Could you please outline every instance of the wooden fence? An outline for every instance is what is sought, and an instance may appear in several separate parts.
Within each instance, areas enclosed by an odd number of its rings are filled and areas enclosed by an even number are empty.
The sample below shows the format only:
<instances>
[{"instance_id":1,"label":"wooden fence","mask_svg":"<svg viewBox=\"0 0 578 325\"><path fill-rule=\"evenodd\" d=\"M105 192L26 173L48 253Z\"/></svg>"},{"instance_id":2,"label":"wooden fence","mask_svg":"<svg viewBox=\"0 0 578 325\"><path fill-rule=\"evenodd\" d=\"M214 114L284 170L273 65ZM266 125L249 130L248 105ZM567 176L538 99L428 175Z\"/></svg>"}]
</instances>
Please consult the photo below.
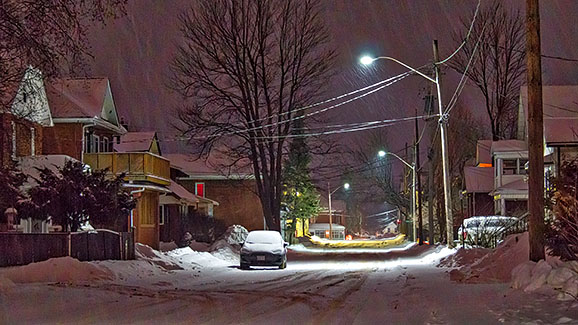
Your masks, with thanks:
<instances>
[{"instance_id":1,"label":"wooden fence","mask_svg":"<svg viewBox=\"0 0 578 325\"><path fill-rule=\"evenodd\" d=\"M135 258L134 245L134 232L118 232L102 229L101 230L69 233L50 233L46 234L34 233L14 233L10 232L0 233L0 267L22 265L58 257L70 256L82 261L107 260L127 260Z\"/></svg>"}]
</instances>

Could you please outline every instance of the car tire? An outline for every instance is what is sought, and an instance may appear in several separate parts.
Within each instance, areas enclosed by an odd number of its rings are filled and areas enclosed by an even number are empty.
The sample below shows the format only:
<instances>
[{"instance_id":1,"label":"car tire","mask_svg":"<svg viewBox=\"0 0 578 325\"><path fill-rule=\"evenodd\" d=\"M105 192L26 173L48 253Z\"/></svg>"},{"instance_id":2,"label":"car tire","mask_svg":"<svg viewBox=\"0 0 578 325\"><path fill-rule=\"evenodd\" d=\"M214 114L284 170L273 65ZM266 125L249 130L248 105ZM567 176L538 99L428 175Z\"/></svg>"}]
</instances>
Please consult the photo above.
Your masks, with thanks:
<instances>
[{"instance_id":1,"label":"car tire","mask_svg":"<svg viewBox=\"0 0 578 325\"><path fill-rule=\"evenodd\" d=\"M242 270L246 270L250 269L250 265L249 264L241 263L240 265L240 269Z\"/></svg>"},{"instance_id":2,"label":"car tire","mask_svg":"<svg viewBox=\"0 0 578 325\"><path fill-rule=\"evenodd\" d=\"M285 269L286 267L287 262L286 259L279 265L279 269Z\"/></svg>"}]
</instances>

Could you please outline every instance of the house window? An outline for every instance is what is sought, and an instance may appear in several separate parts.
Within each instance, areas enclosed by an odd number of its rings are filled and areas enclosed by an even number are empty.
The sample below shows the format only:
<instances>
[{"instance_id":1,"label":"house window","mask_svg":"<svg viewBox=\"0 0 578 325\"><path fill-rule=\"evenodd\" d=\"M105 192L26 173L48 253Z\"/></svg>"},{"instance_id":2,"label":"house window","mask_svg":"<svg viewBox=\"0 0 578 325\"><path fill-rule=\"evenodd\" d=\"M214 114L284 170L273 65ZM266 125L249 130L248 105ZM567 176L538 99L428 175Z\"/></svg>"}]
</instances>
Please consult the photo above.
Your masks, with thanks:
<instances>
[{"instance_id":1,"label":"house window","mask_svg":"<svg viewBox=\"0 0 578 325\"><path fill-rule=\"evenodd\" d=\"M159 208L159 223L160 225L164 225L167 220L168 216L168 206L164 205L160 205Z\"/></svg>"},{"instance_id":2,"label":"house window","mask_svg":"<svg viewBox=\"0 0 578 325\"><path fill-rule=\"evenodd\" d=\"M502 174L505 175L515 175L517 172L517 160L515 159L504 159L503 162Z\"/></svg>"},{"instance_id":3,"label":"house window","mask_svg":"<svg viewBox=\"0 0 578 325\"><path fill-rule=\"evenodd\" d=\"M204 183L195 183L195 195L202 197L205 197Z\"/></svg>"},{"instance_id":4,"label":"house window","mask_svg":"<svg viewBox=\"0 0 578 325\"><path fill-rule=\"evenodd\" d=\"M100 142L100 137L96 135L92 135L93 142L92 147L92 152L97 153L99 152Z\"/></svg>"}]
</instances>

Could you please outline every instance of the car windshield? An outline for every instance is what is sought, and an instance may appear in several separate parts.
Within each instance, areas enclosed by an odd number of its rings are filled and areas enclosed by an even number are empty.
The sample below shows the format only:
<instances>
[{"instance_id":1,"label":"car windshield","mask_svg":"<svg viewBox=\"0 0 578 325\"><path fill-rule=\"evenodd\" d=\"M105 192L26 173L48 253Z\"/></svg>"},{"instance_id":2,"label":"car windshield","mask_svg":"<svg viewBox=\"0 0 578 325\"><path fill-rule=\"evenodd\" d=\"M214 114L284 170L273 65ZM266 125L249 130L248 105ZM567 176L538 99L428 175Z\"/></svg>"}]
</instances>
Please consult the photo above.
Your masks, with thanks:
<instances>
[{"instance_id":1,"label":"car windshield","mask_svg":"<svg viewBox=\"0 0 578 325\"><path fill-rule=\"evenodd\" d=\"M246 239L246 242L252 244L269 244L278 243L282 240L280 240L280 235L278 232L272 231L253 231L248 234L248 235Z\"/></svg>"},{"instance_id":2,"label":"car windshield","mask_svg":"<svg viewBox=\"0 0 578 325\"><path fill-rule=\"evenodd\" d=\"M465 226L466 227L472 228L473 227L478 227L480 225L481 221L482 220L464 220Z\"/></svg>"}]
</instances>

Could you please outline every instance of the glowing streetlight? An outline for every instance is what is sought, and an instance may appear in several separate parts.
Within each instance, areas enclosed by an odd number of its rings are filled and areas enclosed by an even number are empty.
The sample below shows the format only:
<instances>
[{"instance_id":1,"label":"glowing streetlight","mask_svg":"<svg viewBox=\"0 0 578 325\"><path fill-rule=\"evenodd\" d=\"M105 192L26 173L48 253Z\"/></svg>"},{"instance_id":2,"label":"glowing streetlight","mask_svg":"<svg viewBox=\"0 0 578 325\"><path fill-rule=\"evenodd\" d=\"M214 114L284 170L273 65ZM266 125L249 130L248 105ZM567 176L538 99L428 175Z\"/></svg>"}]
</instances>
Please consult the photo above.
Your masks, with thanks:
<instances>
[{"instance_id":1,"label":"glowing streetlight","mask_svg":"<svg viewBox=\"0 0 578 325\"><path fill-rule=\"evenodd\" d=\"M360 59L360 63L364 65L370 65L374 60L375 59L367 55L366 56L362 56Z\"/></svg>"},{"instance_id":2,"label":"glowing streetlight","mask_svg":"<svg viewBox=\"0 0 578 325\"><path fill-rule=\"evenodd\" d=\"M416 213L417 195L416 190L417 174L415 162L415 156L414 158L414 162L411 164L402 158L398 155L392 152L387 152L381 149L378 153L378 157L382 158L389 154L393 156L403 163L412 170L412 220L413 228L412 230L413 234L412 236L415 242L416 238L416 234L415 227Z\"/></svg>"},{"instance_id":3,"label":"glowing streetlight","mask_svg":"<svg viewBox=\"0 0 578 325\"><path fill-rule=\"evenodd\" d=\"M327 186L328 191L328 195L329 215L329 239L333 239L332 226L332 194L336 192L338 190L343 187L346 191L347 190L351 187L349 183L345 183L341 185L332 191L330 189L330 185L328 182L328 188Z\"/></svg>"},{"instance_id":4,"label":"glowing streetlight","mask_svg":"<svg viewBox=\"0 0 578 325\"><path fill-rule=\"evenodd\" d=\"M446 218L447 236L448 246L452 248L454 247L453 236L453 215L451 197L451 185L449 171L449 167L447 131L447 125L448 115L443 110L443 106L441 96L439 59L438 56L437 41L434 41L434 66L435 76L433 78L410 66L394 58L386 56L381 56L373 58L368 56L364 56L360 59L360 63L364 65L368 65L379 59L389 60L397 63L435 84L437 89L437 93L439 117L442 163L444 198L444 205ZM407 162L406 165L410 166Z\"/></svg>"}]
</instances>

